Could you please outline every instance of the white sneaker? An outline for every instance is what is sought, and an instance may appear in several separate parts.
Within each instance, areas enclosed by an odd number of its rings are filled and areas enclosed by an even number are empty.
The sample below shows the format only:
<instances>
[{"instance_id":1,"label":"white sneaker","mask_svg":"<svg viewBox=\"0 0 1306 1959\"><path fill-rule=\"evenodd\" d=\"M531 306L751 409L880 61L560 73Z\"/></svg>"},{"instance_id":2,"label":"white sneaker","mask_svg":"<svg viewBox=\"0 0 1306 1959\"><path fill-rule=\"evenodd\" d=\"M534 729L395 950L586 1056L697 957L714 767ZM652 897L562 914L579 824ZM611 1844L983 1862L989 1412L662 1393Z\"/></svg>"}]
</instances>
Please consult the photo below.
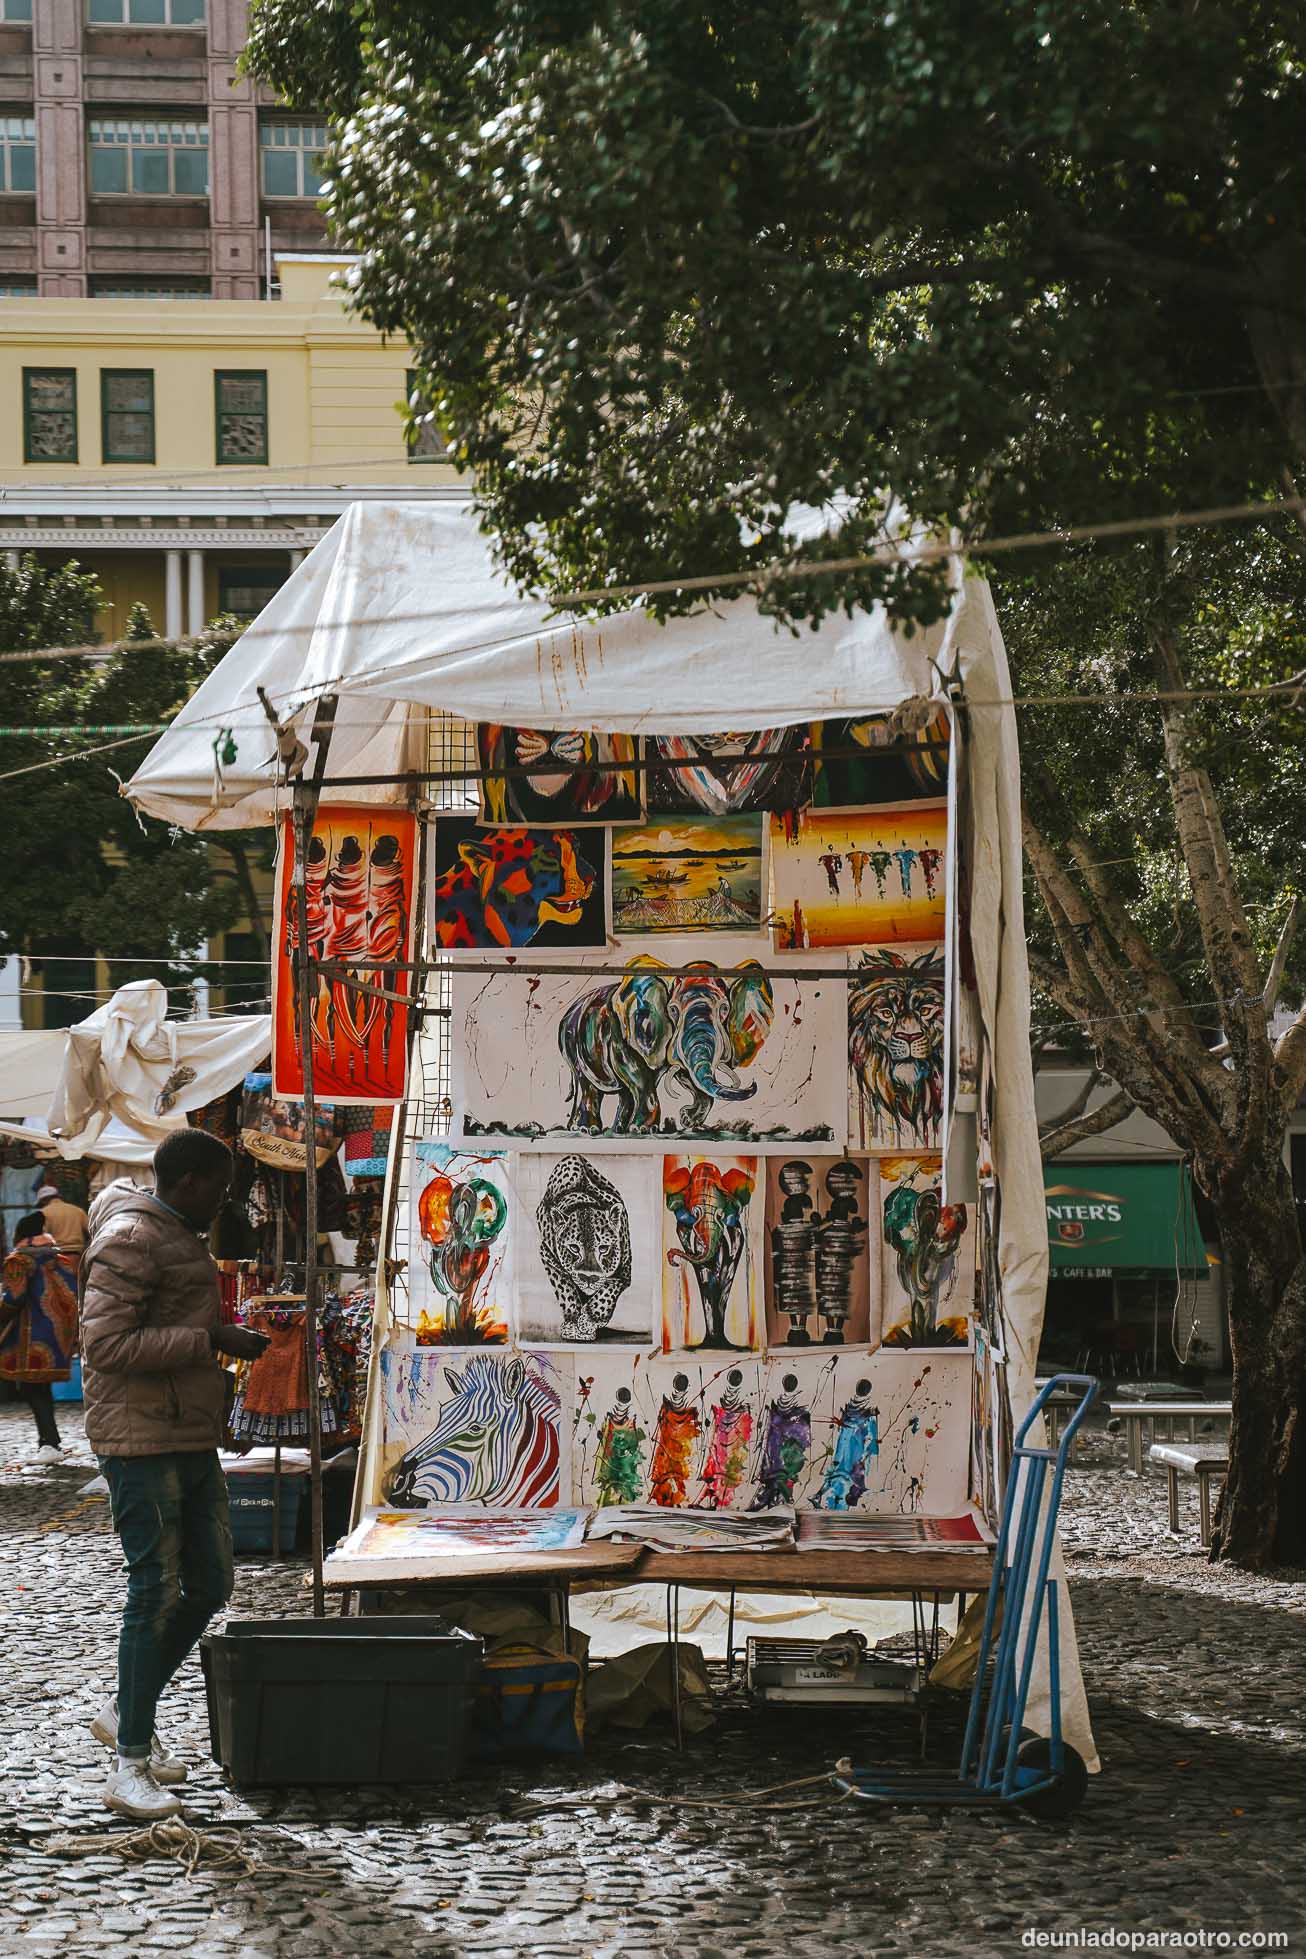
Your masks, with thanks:
<instances>
[{"instance_id":1,"label":"white sneaker","mask_svg":"<svg viewBox=\"0 0 1306 1959\"><path fill-rule=\"evenodd\" d=\"M170 1786L186 1781L189 1769L182 1759L168 1750L156 1731L151 1739L151 1748L148 1766L150 1773L158 1784ZM116 1749L118 1733L118 1707L116 1698L110 1698L89 1725L91 1736L110 1749Z\"/></svg>"},{"instance_id":2,"label":"white sneaker","mask_svg":"<svg viewBox=\"0 0 1306 1959\"><path fill-rule=\"evenodd\" d=\"M64 1460L62 1448L47 1444L41 1444L32 1460L37 1463L44 1464L60 1463Z\"/></svg>"},{"instance_id":3,"label":"white sneaker","mask_svg":"<svg viewBox=\"0 0 1306 1959\"><path fill-rule=\"evenodd\" d=\"M116 1757L103 1797L106 1807L132 1819L152 1823L181 1813L183 1805L180 1799L161 1787L144 1761Z\"/></svg>"}]
</instances>

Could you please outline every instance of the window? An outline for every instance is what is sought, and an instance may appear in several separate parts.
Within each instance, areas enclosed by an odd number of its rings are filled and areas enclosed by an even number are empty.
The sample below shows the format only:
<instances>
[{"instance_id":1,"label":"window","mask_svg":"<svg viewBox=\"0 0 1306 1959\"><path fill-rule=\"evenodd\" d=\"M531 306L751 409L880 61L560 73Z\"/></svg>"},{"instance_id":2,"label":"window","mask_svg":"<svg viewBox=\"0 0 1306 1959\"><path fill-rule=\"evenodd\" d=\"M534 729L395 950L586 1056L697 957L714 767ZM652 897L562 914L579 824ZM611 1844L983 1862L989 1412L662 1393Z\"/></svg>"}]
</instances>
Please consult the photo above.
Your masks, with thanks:
<instances>
[{"instance_id":1,"label":"window","mask_svg":"<svg viewBox=\"0 0 1306 1959\"><path fill-rule=\"evenodd\" d=\"M32 0L0 0L0 21L7 23L30 23L33 17Z\"/></svg>"},{"instance_id":2,"label":"window","mask_svg":"<svg viewBox=\"0 0 1306 1959\"><path fill-rule=\"evenodd\" d=\"M154 374L152 370L131 370L101 369L102 458L104 462L155 462Z\"/></svg>"},{"instance_id":3,"label":"window","mask_svg":"<svg viewBox=\"0 0 1306 1959\"><path fill-rule=\"evenodd\" d=\"M408 463L426 463L447 461L448 457L447 443L434 421L428 419L419 423L416 428L407 430ZM406 372L406 387L409 407L417 407L416 389L418 376L414 369Z\"/></svg>"},{"instance_id":4,"label":"window","mask_svg":"<svg viewBox=\"0 0 1306 1959\"><path fill-rule=\"evenodd\" d=\"M326 143L325 125L277 119L265 121L260 125L263 194L268 197L313 198L321 194L320 154Z\"/></svg>"},{"instance_id":5,"label":"window","mask_svg":"<svg viewBox=\"0 0 1306 1959\"><path fill-rule=\"evenodd\" d=\"M218 464L268 463L267 378L265 371L240 371L220 371L215 374L216 460Z\"/></svg>"},{"instance_id":6,"label":"window","mask_svg":"<svg viewBox=\"0 0 1306 1959\"><path fill-rule=\"evenodd\" d=\"M9 278L0 275L0 298L29 298L38 296L38 284L35 279Z\"/></svg>"},{"instance_id":7,"label":"window","mask_svg":"<svg viewBox=\"0 0 1306 1959\"><path fill-rule=\"evenodd\" d=\"M206 197L208 193L208 126L199 120L174 121L94 119L89 122L91 193L98 195L132 194L146 196Z\"/></svg>"},{"instance_id":8,"label":"window","mask_svg":"<svg viewBox=\"0 0 1306 1959\"><path fill-rule=\"evenodd\" d=\"M32 116L0 116L0 192L31 193L35 188L35 122Z\"/></svg>"},{"instance_id":9,"label":"window","mask_svg":"<svg viewBox=\"0 0 1306 1959\"><path fill-rule=\"evenodd\" d=\"M76 370L64 368L23 368L24 459L29 462L77 462Z\"/></svg>"},{"instance_id":10,"label":"window","mask_svg":"<svg viewBox=\"0 0 1306 1959\"><path fill-rule=\"evenodd\" d=\"M207 0L89 0L88 19L93 24L108 24L182 26L204 25Z\"/></svg>"},{"instance_id":11,"label":"window","mask_svg":"<svg viewBox=\"0 0 1306 1959\"><path fill-rule=\"evenodd\" d=\"M123 277L107 279L90 278L89 286L90 296L112 299L200 299L210 297L210 285L207 279L183 280L154 279L147 275L136 279Z\"/></svg>"},{"instance_id":12,"label":"window","mask_svg":"<svg viewBox=\"0 0 1306 1959\"><path fill-rule=\"evenodd\" d=\"M242 619L253 619L266 606L285 582L286 572L266 563L219 566L219 611L224 614L231 613Z\"/></svg>"}]
</instances>

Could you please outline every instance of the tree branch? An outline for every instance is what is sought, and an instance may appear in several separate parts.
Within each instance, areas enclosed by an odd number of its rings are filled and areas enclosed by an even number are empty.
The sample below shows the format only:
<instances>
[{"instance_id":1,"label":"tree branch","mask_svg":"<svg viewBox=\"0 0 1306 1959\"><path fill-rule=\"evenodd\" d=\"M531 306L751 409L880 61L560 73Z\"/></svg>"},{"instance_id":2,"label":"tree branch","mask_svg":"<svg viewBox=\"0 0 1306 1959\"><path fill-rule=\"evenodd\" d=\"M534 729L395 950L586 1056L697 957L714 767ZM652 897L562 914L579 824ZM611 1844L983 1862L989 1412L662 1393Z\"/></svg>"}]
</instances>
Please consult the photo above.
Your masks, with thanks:
<instances>
[{"instance_id":1,"label":"tree branch","mask_svg":"<svg viewBox=\"0 0 1306 1959\"><path fill-rule=\"evenodd\" d=\"M1086 1110L1094 1090L1102 1083L1103 1077L1101 1071L1096 1068L1088 1070L1084 1084L1066 1107L1050 1120L1051 1127L1059 1127L1076 1119Z\"/></svg>"},{"instance_id":2,"label":"tree branch","mask_svg":"<svg viewBox=\"0 0 1306 1959\"><path fill-rule=\"evenodd\" d=\"M1136 1108L1132 1095L1120 1089L1097 1109L1077 1115L1073 1120L1059 1122L1057 1126L1040 1133L1040 1152L1044 1160L1059 1154L1077 1142L1090 1138L1114 1127Z\"/></svg>"}]
</instances>

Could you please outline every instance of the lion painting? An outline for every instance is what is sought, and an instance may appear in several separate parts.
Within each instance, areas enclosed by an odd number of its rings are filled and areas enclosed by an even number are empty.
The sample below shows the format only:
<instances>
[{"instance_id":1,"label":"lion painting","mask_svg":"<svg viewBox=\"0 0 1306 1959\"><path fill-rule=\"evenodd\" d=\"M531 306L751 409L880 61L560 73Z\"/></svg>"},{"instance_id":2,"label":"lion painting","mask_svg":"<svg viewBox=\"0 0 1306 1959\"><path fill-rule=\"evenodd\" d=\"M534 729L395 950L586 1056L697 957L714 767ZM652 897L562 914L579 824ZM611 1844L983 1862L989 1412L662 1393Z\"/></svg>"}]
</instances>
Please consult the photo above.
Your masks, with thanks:
<instances>
[{"instance_id":1,"label":"lion painting","mask_svg":"<svg viewBox=\"0 0 1306 1959\"><path fill-rule=\"evenodd\" d=\"M942 1112L942 1059L944 1016L944 960L939 950L929 949L911 957L884 947L866 952L849 985L848 1025L850 1084L860 1144L876 1142L899 1148L932 1149L938 1144Z\"/></svg>"}]
</instances>

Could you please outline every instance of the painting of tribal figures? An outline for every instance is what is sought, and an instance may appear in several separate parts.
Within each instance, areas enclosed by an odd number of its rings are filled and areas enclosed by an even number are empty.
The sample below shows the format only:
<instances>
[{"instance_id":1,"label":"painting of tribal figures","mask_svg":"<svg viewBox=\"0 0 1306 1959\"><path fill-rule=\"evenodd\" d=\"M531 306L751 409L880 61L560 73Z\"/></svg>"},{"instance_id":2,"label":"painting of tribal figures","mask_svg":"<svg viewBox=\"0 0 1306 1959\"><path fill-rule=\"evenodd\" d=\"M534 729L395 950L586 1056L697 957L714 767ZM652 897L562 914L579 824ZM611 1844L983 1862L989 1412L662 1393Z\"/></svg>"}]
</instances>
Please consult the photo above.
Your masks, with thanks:
<instances>
[{"instance_id":1,"label":"painting of tribal figures","mask_svg":"<svg viewBox=\"0 0 1306 1959\"><path fill-rule=\"evenodd\" d=\"M519 1148L546 1147L553 1138L585 1138L586 1152L620 1146L627 1139L738 1145L765 1152L797 1143L841 1146L847 1122L845 984L813 961L771 955L763 965L750 941L722 939L713 946L722 956L704 960L697 940L665 942L665 958L639 955L617 973L595 962L594 977L545 965L488 976L454 973L452 980L453 1096L465 1139L513 1138Z\"/></svg>"}]
</instances>

